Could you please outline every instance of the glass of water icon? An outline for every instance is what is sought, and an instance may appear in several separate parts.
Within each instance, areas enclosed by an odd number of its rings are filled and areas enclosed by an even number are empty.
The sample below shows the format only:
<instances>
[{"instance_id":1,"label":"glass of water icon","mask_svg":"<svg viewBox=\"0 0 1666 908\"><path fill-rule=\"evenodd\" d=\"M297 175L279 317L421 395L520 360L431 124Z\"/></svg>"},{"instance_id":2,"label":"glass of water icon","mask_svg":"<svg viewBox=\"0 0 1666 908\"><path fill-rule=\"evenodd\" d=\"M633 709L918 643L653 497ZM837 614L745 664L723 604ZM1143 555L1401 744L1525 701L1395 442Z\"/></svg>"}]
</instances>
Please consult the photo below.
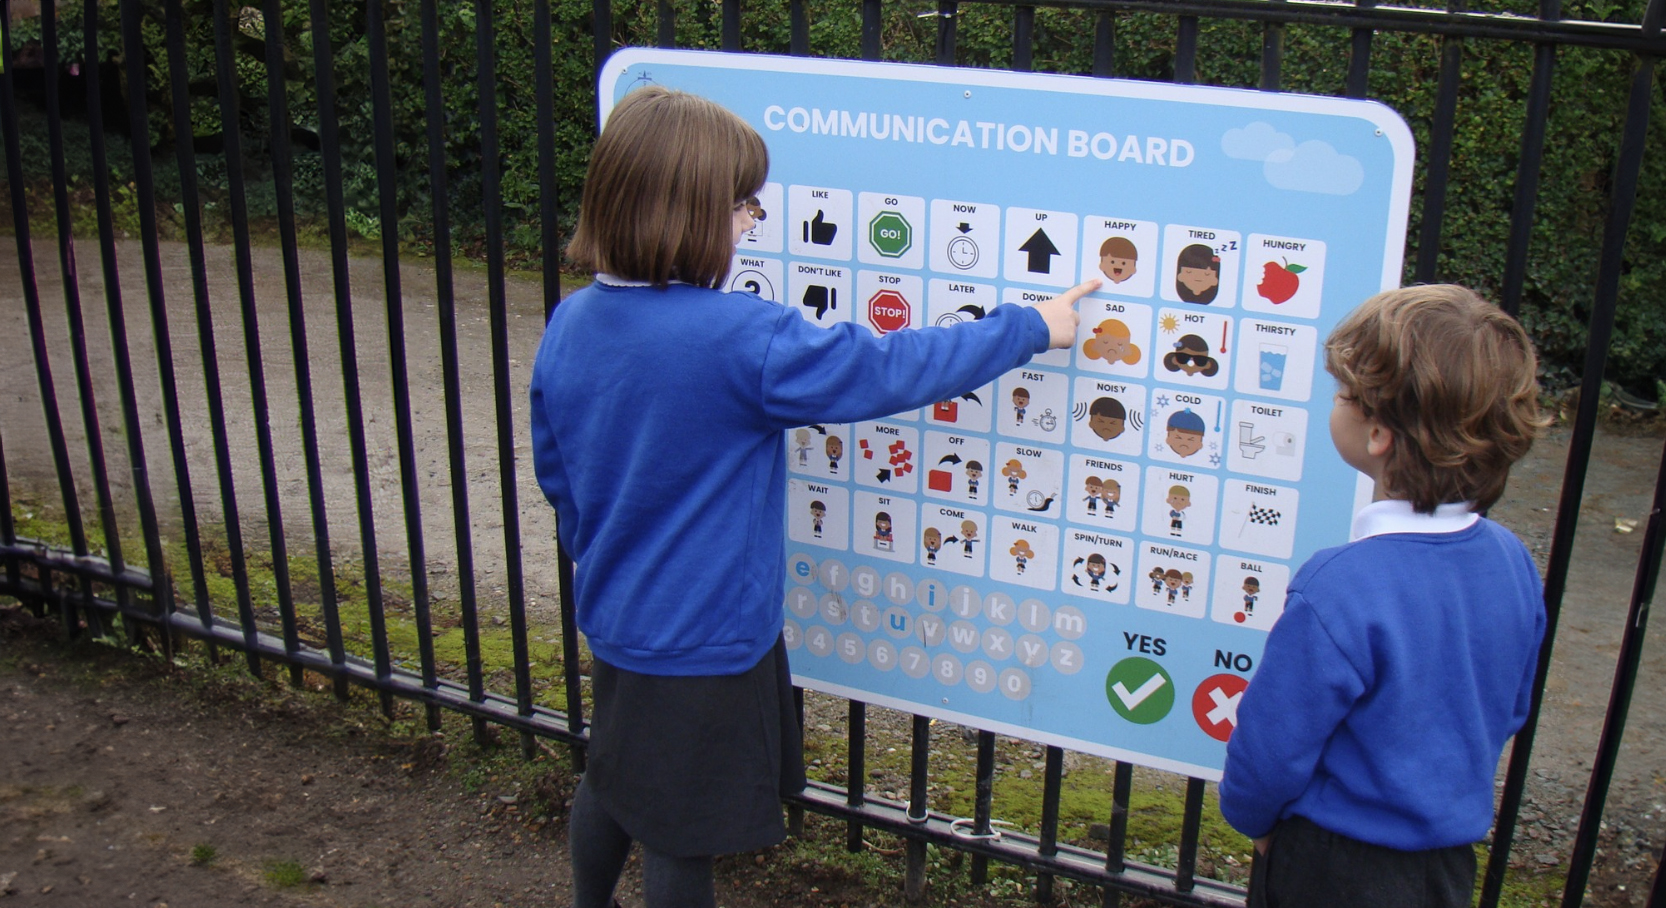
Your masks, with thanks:
<instances>
[{"instance_id":1,"label":"glass of water icon","mask_svg":"<svg viewBox=\"0 0 1666 908\"><path fill-rule=\"evenodd\" d=\"M1259 383L1262 390L1281 391L1287 358L1287 346L1262 343L1261 348L1259 370Z\"/></svg>"}]
</instances>

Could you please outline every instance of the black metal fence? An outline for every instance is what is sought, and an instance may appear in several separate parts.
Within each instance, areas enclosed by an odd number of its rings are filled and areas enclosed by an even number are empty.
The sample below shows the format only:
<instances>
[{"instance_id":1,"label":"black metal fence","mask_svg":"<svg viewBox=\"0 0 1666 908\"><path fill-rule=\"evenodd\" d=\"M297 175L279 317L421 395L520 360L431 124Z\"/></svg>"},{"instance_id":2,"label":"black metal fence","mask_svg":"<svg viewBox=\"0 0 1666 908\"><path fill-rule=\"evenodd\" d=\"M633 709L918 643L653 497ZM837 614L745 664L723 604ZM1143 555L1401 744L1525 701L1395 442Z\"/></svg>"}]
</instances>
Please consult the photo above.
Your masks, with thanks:
<instances>
[{"instance_id":1,"label":"black metal fence","mask_svg":"<svg viewBox=\"0 0 1666 908\"><path fill-rule=\"evenodd\" d=\"M614 8L601 0L590 10L594 47L557 42L550 0L532 4L532 106L539 210L505 213L495 5L477 0L472 85L441 62L441 7L420 2L421 59L391 59L386 25L392 0L368 0L362 8L370 97L338 98L336 49L317 39L308 62L268 39L261 50L268 96L254 113L239 95L239 51L250 37L283 34L286 15L329 35L331 3L264 0L259 10L213 2L212 49L188 46L185 0L83 0L79 36L59 34L59 5L41 4L38 44L0 47L0 119L19 278L0 288L19 353L8 393L40 409L44 434L10 413L0 432L0 592L60 616L68 632L116 633L166 648L187 637L242 652L252 672L283 665L297 683L305 671L422 704L436 724L441 709L518 731L529 755L538 737L568 743L580 767L585 742L583 660L567 593L572 564L551 545L551 518L526 473L525 370L544 315L560 296L560 199L573 188L557 185L556 59L590 55L597 66L614 47ZM1545 580L1550 622L1532 718L1511 753L1480 904L1497 905L1507 871L1572 551L1645 152L1666 0L1650 0L1641 23L1564 20L1557 0L1543 0L1537 16L1472 12L1459 0L1442 9L1298 0L1072 0L1052 5L1092 11L1092 75L1118 75L1118 19L1155 16L1168 35L1158 51L1174 81L1197 81L1200 37L1210 23L1239 20L1261 30L1259 88L1279 90L1287 28L1319 25L1347 32L1345 94L1368 98L1375 36L1392 33L1438 37L1432 108L1402 113L1426 123L1413 278L1440 279L1448 183L1466 42L1508 42L1532 49L1506 256L1497 281L1504 305L1515 312L1523 291L1559 48L1623 51L1632 69L1623 130L1618 134L1588 323L1590 340ZM1116 765L1105 852L1059 842L1063 751L1045 748L1043 813L1037 833L990 835L996 736L978 732L973 835L927 806L931 723L914 718L908 803L865 791L868 711L849 702L846 785L817 782L790 806L849 820L852 848L870 826L908 837L908 889L923 885L927 842L971 853L978 878L992 859L1036 872L1038 899L1050 898L1055 876L1104 886L1107 906L1129 892L1180 905L1239 905L1243 890L1197 873L1205 782L1188 779L1174 867L1140 864L1126 855L1132 766ZM1662 462L1604 728L1570 862L1563 905L1580 905L1626 717L1665 539L1666 459ZM483 234L468 252L485 267L455 271L448 163L446 92L472 94ZM303 242L291 133L297 118L316 123L323 251ZM786 0L784 47L744 47L740 0L723 0L715 27L722 49L817 53L807 0ZM37 69L51 171L45 183L26 178L19 83ZM380 258L353 241L343 169L374 167ZM423 269L402 249L396 175L427 169ZM396 79L421 79L429 113L423 143L396 142L391 97ZM515 278L505 264L507 218L536 223L542 283ZM935 24L935 63L955 65L961 12L979 4L941 1L918 15ZM888 20L879 0L814 13L859 18L859 55L880 59ZM205 222L198 179L211 159L223 168L230 246ZM1011 67L1030 69L1038 6L1002 4L1011 14ZM25 502L52 499L65 539L48 544L19 531ZM632 9L665 47L677 42L679 10L665 0ZM311 64L316 109L291 111L284 71ZM246 178L242 136L265 134L270 177ZM338 114L348 104L372 108L373 136L344 136ZM169 208L154 166L177 193L177 242L162 242L158 213ZM220 121L221 146L210 154L177 137L201 135L194 117ZM85 148L66 139L67 109L86 113ZM174 140L154 158L150 141L160 109ZM131 159L131 180L111 182L113 153ZM71 155L87 156L91 187L68 170ZM96 245L98 269L77 263L78 244ZM31 236L38 224L56 224L55 247ZM268 192L269 214L250 214L249 199ZM211 110L193 89L205 79L215 86ZM1658 869L1651 905L1666 904ZM369 148L372 160L353 160L346 147ZM75 390L60 394L66 367Z\"/></svg>"}]
</instances>

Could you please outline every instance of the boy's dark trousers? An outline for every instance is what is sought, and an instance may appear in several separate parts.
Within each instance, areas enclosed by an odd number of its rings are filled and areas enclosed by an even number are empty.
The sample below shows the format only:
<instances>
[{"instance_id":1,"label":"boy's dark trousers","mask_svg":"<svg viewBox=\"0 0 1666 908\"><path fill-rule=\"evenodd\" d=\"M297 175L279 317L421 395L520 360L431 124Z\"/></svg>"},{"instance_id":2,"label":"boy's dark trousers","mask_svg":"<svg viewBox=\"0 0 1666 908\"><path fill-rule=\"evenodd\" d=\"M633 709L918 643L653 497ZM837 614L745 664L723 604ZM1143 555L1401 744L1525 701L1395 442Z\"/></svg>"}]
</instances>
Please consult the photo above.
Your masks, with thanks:
<instances>
[{"instance_id":1,"label":"boy's dark trousers","mask_svg":"<svg viewBox=\"0 0 1666 908\"><path fill-rule=\"evenodd\" d=\"M1468 845L1422 851L1403 851L1362 842L1327 830L1300 816L1278 822L1266 853L1255 855L1250 882L1248 908L1449 908L1466 908L1470 905L1477 866L1473 848Z\"/></svg>"}]
</instances>

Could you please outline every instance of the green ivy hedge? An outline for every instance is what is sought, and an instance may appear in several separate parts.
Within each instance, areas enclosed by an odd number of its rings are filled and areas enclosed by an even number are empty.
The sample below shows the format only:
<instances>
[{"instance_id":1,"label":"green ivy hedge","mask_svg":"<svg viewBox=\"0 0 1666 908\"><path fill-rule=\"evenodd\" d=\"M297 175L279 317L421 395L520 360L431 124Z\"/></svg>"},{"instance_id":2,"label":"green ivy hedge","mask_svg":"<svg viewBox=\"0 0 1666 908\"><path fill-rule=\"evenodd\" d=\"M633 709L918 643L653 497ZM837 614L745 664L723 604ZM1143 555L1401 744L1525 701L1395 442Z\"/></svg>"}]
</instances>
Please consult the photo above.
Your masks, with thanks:
<instances>
[{"instance_id":1,"label":"green ivy hedge","mask_svg":"<svg viewBox=\"0 0 1666 908\"><path fill-rule=\"evenodd\" d=\"M1563 47L1559 53L1522 313L1545 358L1547 383L1556 388L1576 380L1582 366L1600 246L1635 59L1622 53ZM484 236L473 2L438 3L444 108L429 111L422 86L420 0L383 0L390 54L401 242L420 251L432 243L426 131L429 116L445 126L449 212L459 253L483 258ZM1439 265L1440 279L1466 283L1498 296L1534 50L1507 42L1470 40L1463 47L1463 73ZM1657 79L1644 170L1627 245L1609 379L1651 396L1666 364L1666 165L1666 111ZM503 199L509 260L537 266L540 238L532 0L493 0ZM366 238L380 231L364 0L329 0L329 40L340 122L349 225ZM552 0L558 204L564 234L574 215L594 122L594 67L590 0ZM258 221L275 215L267 133L264 22L252 0L235 22L237 112L251 212ZM1405 116L1422 148L1428 145L1439 74L1439 38L1384 32L1373 43L1370 94ZM1343 93L1350 37L1346 29L1296 25L1284 28L1283 90L1333 95ZM183 0L193 142L211 148L225 129L215 89L211 0ZM1200 24L1196 78L1199 83L1253 88L1260 78L1261 25L1219 19ZM177 194L177 174L170 180L174 143L161 0L141 0L151 135L160 192ZM1176 41L1174 17L1140 13L1115 17L1115 76L1134 79L1171 80ZM281 0L287 98L294 127L302 137L317 130L317 96L312 64L316 40L305 0ZM1085 74L1091 67L1095 12L1043 6L1034 10L1033 68ZM1011 67L1014 7L963 3L957 17L957 63L983 67ZM887 3L881 36L884 60L933 61L937 19L915 15L936 5L923 0L915 5ZM860 3L806 0L813 54L854 58L860 54ZM785 2L746 2L741 43L750 51L787 53L790 29ZM720 44L720 6L712 0L673 0L678 47L715 48ZM296 207L313 235L322 235L323 165L317 150L295 147ZM613 8L615 44L649 45L657 40L659 0L617 0ZM1567 0L1565 17L1637 23L1644 0ZM226 161L207 152L197 157L205 213L226 212ZM61 9L59 56L67 62L82 57L80 3ZM31 180L46 177L44 130L23 130ZM104 53L120 47L116 0L98 0ZM1407 252L1408 272L1416 260L1424 172L1419 166ZM15 50L40 41L40 21L15 22L10 40ZM1474 9L1533 15L1537 4L1488 0ZM118 180L131 162L112 156Z\"/></svg>"}]
</instances>

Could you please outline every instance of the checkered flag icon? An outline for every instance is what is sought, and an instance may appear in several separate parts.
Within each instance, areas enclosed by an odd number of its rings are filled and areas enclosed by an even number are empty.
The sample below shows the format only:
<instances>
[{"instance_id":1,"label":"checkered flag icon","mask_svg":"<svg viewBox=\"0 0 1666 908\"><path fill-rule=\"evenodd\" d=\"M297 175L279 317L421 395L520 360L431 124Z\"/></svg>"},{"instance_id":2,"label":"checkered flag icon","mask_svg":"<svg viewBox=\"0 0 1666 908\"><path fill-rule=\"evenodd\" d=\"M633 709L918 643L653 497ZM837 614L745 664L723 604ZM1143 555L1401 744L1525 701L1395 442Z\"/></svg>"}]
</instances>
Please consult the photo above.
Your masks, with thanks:
<instances>
[{"instance_id":1,"label":"checkered flag icon","mask_svg":"<svg viewBox=\"0 0 1666 908\"><path fill-rule=\"evenodd\" d=\"M1248 517L1249 522L1267 526L1276 526L1280 523L1281 513L1277 510L1252 504L1249 510Z\"/></svg>"}]
</instances>

